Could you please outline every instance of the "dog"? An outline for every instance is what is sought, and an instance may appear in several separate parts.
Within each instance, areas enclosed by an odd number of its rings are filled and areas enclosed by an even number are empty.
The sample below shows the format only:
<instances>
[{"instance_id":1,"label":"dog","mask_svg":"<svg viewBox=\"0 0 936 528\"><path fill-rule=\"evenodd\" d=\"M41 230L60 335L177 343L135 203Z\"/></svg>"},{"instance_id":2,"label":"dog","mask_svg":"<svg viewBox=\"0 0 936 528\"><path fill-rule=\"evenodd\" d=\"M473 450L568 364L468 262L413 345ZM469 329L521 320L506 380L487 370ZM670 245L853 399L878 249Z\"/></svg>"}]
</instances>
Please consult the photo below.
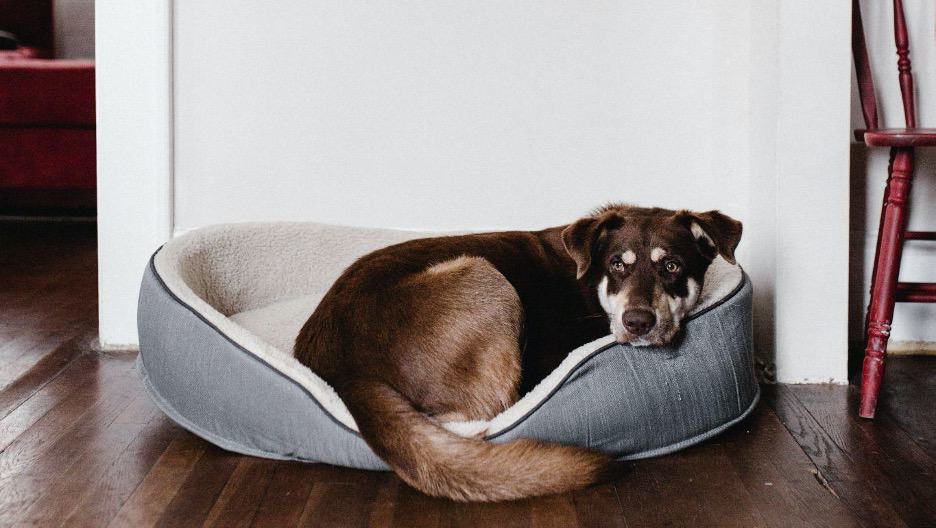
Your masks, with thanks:
<instances>
[{"instance_id":1,"label":"dog","mask_svg":"<svg viewBox=\"0 0 936 528\"><path fill-rule=\"evenodd\" d=\"M682 320L697 302L708 266L719 255L732 263L743 225L718 211L695 212L610 204L568 225L529 232L499 232L412 240L372 252L348 266L301 329L295 344L295 357L332 385L346 404L367 444L408 484L427 494L462 501L501 501L564 492L584 487L604 477L613 460L609 455L581 448L528 440L499 444L458 436L443 427L444 421L488 420L516 402L518 397L558 366L570 350L612 332L618 342L639 346L662 345L676 337Z\"/></svg>"}]
</instances>

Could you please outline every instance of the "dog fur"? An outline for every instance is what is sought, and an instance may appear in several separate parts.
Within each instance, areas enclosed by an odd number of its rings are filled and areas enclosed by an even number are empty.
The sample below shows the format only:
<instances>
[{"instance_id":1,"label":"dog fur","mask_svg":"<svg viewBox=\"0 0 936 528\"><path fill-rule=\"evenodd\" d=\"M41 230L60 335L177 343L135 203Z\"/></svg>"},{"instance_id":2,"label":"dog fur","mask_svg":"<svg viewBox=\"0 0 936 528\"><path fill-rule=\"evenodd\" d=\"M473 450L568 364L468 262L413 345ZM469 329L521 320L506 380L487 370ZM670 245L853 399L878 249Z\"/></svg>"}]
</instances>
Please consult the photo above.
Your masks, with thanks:
<instances>
[{"instance_id":1,"label":"dog fur","mask_svg":"<svg viewBox=\"0 0 936 528\"><path fill-rule=\"evenodd\" d=\"M488 420L509 406L557 366L571 349L607 334L609 325L618 341L640 345L665 343L675 336L681 319L696 303L706 269L718 252L731 262L741 234L741 224L718 212L696 213L611 204L570 225L531 232L503 232L420 239L394 245L366 255L350 266L332 286L296 338L295 357L332 385L349 408L365 441L404 481L427 494L465 501L498 501L562 492L584 487L602 477L612 460L606 455L581 448L523 440L500 445L454 435L441 425L450 420Z\"/></svg>"}]
</instances>

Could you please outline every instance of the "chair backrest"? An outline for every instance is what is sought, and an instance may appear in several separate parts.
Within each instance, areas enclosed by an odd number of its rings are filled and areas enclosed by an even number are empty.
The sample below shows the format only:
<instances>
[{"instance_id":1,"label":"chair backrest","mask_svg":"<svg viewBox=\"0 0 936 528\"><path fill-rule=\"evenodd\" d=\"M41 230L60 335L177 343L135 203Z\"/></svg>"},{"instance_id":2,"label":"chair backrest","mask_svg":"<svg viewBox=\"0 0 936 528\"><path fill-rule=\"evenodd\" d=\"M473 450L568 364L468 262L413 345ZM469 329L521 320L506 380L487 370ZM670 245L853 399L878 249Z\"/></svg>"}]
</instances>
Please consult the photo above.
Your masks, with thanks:
<instances>
[{"instance_id":1,"label":"chair backrest","mask_svg":"<svg viewBox=\"0 0 936 528\"><path fill-rule=\"evenodd\" d=\"M878 128L877 104L864 33L859 1L853 0L853 11L852 46L863 116L868 130L874 130ZM909 41L902 0L893 0L894 28L895 41L898 58L898 79L900 85L906 128L916 128L916 117L915 113L913 79L909 54Z\"/></svg>"}]
</instances>

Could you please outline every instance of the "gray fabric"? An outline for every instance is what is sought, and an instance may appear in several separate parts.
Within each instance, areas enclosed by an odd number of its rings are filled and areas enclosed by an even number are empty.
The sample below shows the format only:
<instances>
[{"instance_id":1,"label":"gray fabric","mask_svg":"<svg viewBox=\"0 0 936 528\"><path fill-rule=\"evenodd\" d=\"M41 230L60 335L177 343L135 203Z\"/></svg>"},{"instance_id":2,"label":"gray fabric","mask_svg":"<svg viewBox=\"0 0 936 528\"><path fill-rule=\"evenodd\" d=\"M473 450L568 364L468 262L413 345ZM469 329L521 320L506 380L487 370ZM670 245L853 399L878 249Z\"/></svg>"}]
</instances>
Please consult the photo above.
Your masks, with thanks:
<instances>
[{"instance_id":1,"label":"gray fabric","mask_svg":"<svg viewBox=\"0 0 936 528\"><path fill-rule=\"evenodd\" d=\"M140 341L139 370L157 405L170 417L188 430L225 449L262 457L316 461L367 469L387 469L382 461L368 448L359 435L336 423L302 387L228 340L186 306L181 304L167 291L149 266L143 280L138 311Z\"/></svg>"},{"instance_id":2,"label":"gray fabric","mask_svg":"<svg viewBox=\"0 0 936 528\"><path fill-rule=\"evenodd\" d=\"M723 302L685 322L685 337L676 345L657 349L612 345L588 355L538 407L489 440L499 443L525 437L595 448L629 460L670 453L711 437L747 415L760 397L752 367L751 284L746 276L741 287ZM356 433L335 421L302 386L234 343L167 290L150 264L141 285L138 318L140 341L139 371L158 406L184 428L228 450L262 457L322 462L366 469L387 469Z\"/></svg>"},{"instance_id":3,"label":"gray fabric","mask_svg":"<svg viewBox=\"0 0 936 528\"><path fill-rule=\"evenodd\" d=\"M498 441L526 437L585 446L614 454L626 459L635 459L666 454L709 438L749 413L758 400L760 388L755 381L752 367L751 284L746 276L743 286L736 294L711 310L686 322L684 335L679 343L664 347L637 348L615 344L597 352L579 365L547 401L515 428L496 436Z\"/></svg>"}]
</instances>

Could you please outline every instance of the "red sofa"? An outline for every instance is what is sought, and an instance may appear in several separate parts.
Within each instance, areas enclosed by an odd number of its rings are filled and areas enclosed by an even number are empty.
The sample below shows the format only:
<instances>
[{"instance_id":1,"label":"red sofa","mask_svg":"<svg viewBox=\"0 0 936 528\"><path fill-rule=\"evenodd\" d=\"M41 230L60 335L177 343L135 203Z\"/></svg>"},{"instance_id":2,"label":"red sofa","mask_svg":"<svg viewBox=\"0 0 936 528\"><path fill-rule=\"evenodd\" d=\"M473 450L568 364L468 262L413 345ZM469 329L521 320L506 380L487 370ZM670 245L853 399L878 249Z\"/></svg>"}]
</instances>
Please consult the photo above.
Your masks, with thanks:
<instances>
[{"instance_id":1,"label":"red sofa","mask_svg":"<svg viewBox=\"0 0 936 528\"><path fill-rule=\"evenodd\" d=\"M51 0L0 0L0 30L15 34L23 46L15 50L0 52L0 214L50 210L94 210L96 176L94 63L90 61L56 60L45 58L52 55Z\"/></svg>"}]
</instances>

